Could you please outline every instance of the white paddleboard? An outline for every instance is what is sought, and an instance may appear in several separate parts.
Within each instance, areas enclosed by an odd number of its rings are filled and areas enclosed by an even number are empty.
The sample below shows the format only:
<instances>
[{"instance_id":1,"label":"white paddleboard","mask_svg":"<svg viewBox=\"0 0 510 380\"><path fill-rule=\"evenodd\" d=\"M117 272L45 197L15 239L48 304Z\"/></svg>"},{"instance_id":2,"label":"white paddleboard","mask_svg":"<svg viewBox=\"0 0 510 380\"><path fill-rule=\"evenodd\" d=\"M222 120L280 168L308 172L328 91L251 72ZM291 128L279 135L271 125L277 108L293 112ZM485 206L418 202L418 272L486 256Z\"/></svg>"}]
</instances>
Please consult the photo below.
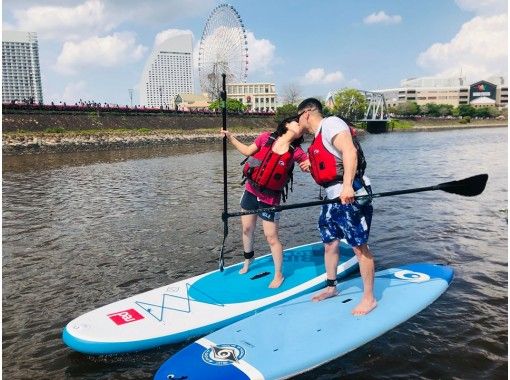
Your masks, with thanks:
<instances>
[{"instance_id":1,"label":"white paddleboard","mask_svg":"<svg viewBox=\"0 0 510 380\"><path fill-rule=\"evenodd\" d=\"M375 295L378 303L377 307L365 316L352 316L351 311L362 297L362 283L360 277L338 284L339 295L319 302L311 302L311 294L304 295L237 322L204 337L178 352L165 362L155 375L155 380L180 379L194 380L203 379L213 380L226 379L279 379L291 377L339 357L374 339L412 317L437 299L448 287L453 277L453 270L446 266L422 263L402 266L377 272L375 278Z\"/></svg>"},{"instance_id":2,"label":"white paddleboard","mask_svg":"<svg viewBox=\"0 0 510 380\"><path fill-rule=\"evenodd\" d=\"M63 340L71 349L88 354L110 354L144 350L167 344L179 342L191 337L205 334L269 307L324 286L325 281L324 256L323 244L318 242L284 250L284 263L283 268L285 280L278 289L267 288L273 277L274 269L271 254L257 258L252 264L248 273L243 275L238 274L241 264L237 264L226 268L221 272L217 270L155 289L102 307L80 316L68 323L63 332ZM342 242L341 251L341 259L337 271L339 278L358 269L358 264L351 248Z\"/></svg>"}]
</instances>

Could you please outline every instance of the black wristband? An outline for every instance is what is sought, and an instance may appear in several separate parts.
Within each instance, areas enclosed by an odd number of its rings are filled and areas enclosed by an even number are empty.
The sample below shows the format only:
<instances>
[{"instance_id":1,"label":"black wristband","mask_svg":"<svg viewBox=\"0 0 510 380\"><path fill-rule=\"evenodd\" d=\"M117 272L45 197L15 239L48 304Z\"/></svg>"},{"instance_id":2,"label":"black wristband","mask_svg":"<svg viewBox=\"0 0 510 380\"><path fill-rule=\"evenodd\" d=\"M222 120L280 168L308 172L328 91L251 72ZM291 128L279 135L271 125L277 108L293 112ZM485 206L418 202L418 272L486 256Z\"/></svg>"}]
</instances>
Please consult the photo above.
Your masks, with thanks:
<instances>
[{"instance_id":1,"label":"black wristband","mask_svg":"<svg viewBox=\"0 0 510 380\"><path fill-rule=\"evenodd\" d=\"M337 281L336 279L332 280L328 279L326 281L326 286L329 287L335 287L337 285Z\"/></svg>"}]
</instances>

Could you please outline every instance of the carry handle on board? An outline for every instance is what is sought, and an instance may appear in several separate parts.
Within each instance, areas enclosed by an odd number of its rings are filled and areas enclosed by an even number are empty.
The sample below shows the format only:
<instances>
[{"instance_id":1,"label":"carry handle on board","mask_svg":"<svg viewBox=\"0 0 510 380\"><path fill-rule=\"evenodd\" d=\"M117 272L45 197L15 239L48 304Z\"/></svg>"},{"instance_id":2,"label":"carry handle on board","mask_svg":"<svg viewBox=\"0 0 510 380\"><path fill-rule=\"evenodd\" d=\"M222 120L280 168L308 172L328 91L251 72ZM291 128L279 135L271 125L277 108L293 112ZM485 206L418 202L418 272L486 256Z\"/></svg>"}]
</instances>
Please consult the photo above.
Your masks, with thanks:
<instances>
[{"instance_id":1,"label":"carry handle on board","mask_svg":"<svg viewBox=\"0 0 510 380\"><path fill-rule=\"evenodd\" d=\"M450 193L465 196L475 196L480 194L484 191L488 178L488 174L480 174L460 180L447 182L433 186L402 190L379 193L368 195L355 196L355 199L360 199L368 197L375 198L406 194L429 191L440 190ZM230 213L224 212L221 217L224 221L231 217L254 214L261 212L274 212L291 209L315 206L319 205L330 204L339 202L339 198L286 205L275 206L267 208Z\"/></svg>"}]
</instances>

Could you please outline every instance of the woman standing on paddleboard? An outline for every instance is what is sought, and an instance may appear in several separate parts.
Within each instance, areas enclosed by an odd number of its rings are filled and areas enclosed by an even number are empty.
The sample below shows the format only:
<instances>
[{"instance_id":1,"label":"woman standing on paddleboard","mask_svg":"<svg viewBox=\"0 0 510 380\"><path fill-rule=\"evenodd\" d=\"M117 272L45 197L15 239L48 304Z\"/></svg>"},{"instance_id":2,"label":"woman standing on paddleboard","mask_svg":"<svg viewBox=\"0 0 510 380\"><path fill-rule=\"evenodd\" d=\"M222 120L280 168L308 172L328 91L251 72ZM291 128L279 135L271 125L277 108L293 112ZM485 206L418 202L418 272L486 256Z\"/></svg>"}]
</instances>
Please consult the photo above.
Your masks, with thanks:
<instances>
[{"instance_id":1,"label":"woman standing on paddleboard","mask_svg":"<svg viewBox=\"0 0 510 380\"><path fill-rule=\"evenodd\" d=\"M310 163L306 154L299 144L303 141L303 129L295 120L285 119L278 126L275 132L262 132L251 145L246 145L234 137L230 132L225 130L221 131L238 151L247 157L243 172L245 179L245 189L240 204L243 211L254 210L271 207L279 205L281 200L285 200L289 183L292 183L292 174L294 162L298 162L302 171L309 171ZM247 273L254 256L253 244L255 228L258 218L262 219L263 230L271 251L275 268L274 278L269 285L270 288L278 288L284 280L282 269L283 261L283 248L278 235L279 212L260 212L256 214L241 216L243 246L244 250L244 264L239 273L243 274Z\"/></svg>"}]
</instances>

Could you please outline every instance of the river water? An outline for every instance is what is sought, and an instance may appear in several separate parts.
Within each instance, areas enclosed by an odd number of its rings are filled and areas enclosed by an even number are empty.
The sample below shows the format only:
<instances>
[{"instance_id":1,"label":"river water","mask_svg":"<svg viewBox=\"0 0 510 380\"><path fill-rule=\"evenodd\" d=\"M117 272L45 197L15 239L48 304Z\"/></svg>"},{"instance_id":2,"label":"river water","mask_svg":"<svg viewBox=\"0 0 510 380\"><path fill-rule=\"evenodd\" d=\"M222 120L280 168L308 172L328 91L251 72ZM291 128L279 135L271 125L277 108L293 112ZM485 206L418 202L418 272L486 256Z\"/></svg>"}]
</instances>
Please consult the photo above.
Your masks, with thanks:
<instances>
[{"instance_id":1,"label":"river water","mask_svg":"<svg viewBox=\"0 0 510 380\"><path fill-rule=\"evenodd\" d=\"M187 344L182 343L145 352L126 355L90 357L71 351L61 342L61 331L68 321L89 310L135 294L215 269L223 235L223 225L220 217L223 207L222 159L221 144L210 146L169 146L106 152L3 157L3 315L3 375L5 379L150 379L164 360ZM455 269L455 279L446 293L421 313L375 340L348 354L301 376L296 379L507 379L508 303L508 180L507 127L476 130L400 133L364 136L362 142L369 164L368 171L375 193L431 185L488 172L489 180L485 192L477 197L469 198L438 191L376 199L370 243L376 258L376 270L406 263L425 261L448 263ZM287 247L319 240L316 228L317 207L282 212L281 237ZM230 211L237 210L242 190L240 183L240 153L228 150L228 198ZM318 188L307 174L297 171L289 203L316 200ZM242 251L238 221L231 219L226 248L226 266L238 262ZM256 254L267 253L267 247L261 231L257 231Z\"/></svg>"}]
</instances>

